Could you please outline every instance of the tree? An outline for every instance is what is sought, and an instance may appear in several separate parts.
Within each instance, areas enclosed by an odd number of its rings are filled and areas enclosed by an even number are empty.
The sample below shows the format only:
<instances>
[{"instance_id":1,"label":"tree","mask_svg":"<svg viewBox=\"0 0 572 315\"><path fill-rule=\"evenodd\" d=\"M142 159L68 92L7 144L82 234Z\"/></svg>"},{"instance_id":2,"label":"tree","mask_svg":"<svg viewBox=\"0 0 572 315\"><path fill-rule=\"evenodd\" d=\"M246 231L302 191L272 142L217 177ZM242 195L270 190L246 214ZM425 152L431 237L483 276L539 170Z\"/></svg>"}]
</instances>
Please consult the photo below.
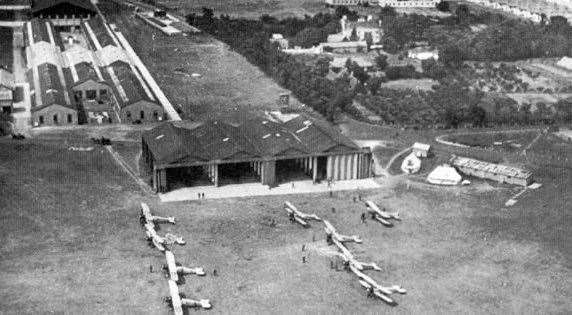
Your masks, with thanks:
<instances>
[{"instance_id":1,"label":"tree","mask_svg":"<svg viewBox=\"0 0 572 315\"><path fill-rule=\"evenodd\" d=\"M315 66L315 71L318 76L325 77L329 72L329 67L330 61L328 58L322 57L317 60Z\"/></svg>"},{"instance_id":2,"label":"tree","mask_svg":"<svg viewBox=\"0 0 572 315\"><path fill-rule=\"evenodd\" d=\"M443 78L447 75L447 72L444 66L439 62L431 58L430 59L424 60L422 62L422 68L425 75L430 78L437 80L439 80Z\"/></svg>"},{"instance_id":3,"label":"tree","mask_svg":"<svg viewBox=\"0 0 572 315\"><path fill-rule=\"evenodd\" d=\"M367 86L371 94L375 95L380 88L381 88L381 84L385 82L385 80L381 77L371 77L367 82Z\"/></svg>"},{"instance_id":4,"label":"tree","mask_svg":"<svg viewBox=\"0 0 572 315\"><path fill-rule=\"evenodd\" d=\"M388 17L392 17L397 15L395 8L387 5L380 10L380 18Z\"/></svg>"},{"instance_id":5,"label":"tree","mask_svg":"<svg viewBox=\"0 0 572 315\"><path fill-rule=\"evenodd\" d=\"M351 32L349 39L351 41L357 41L359 40L359 36L358 36L356 28L354 27Z\"/></svg>"},{"instance_id":6,"label":"tree","mask_svg":"<svg viewBox=\"0 0 572 315\"><path fill-rule=\"evenodd\" d=\"M355 78L362 84L366 82L369 78L370 77L368 73L361 67L356 63L354 62L352 66L352 73Z\"/></svg>"},{"instance_id":7,"label":"tree","mask_svg":"<svg viewBox=\"0 0 572 315\"><path fill-rule=\"evenodd\" d=\"M437 4L436 7L439 11L445 12L449 12L450 8L449 3L448 1L443 1L443 0Z\"/></svg>"},{"instance_id":8,"label":"tree","mask_svg":"<svg viewBox=\"0 0 572 315\"><path fill-rule=\"evenodd\" d=\"M383 48L386 52L391 53L393 54L398 52L399 51L399 47L397 42L393 37L389 36L384 36L382 40Z\"/></svg>"},{"instance_id":9,"label":"tree","mask_svg":"<svg viewBox=\"0 0 572 315\"><path fill-rule=\"evenodd\" d=\"M440 53L440 58L443 63L453 68L460 69L463 63L464 57L464 53L462 49L458 46L454 44L452 44L445 47Z\"/></svg>"},{"instance_id":10,"label":"tree","mask_svg":"<svg viewBox=\"0 0 572 315\"><path fill-rule=\"evenodd\" d=\"M486 116L486 111L481 107L475 104L471 106L468 112L468 115L467 120L472 123L473 127L483 127L485 122Z\"/></svg>"},{"instance_id":11,"label":"tree","mask_svg":"<svg viewBox=\"0 0 572 315\"><path fill-rule=\"evenodd\" d=\"M202 17L210 23L212 23L214 16L214 10L210 8L204 7L202 9Z\"/></svg>"},{"instance_id":12,"label":"tree","mask_svg":"<svg viewBox=\"0 0 572 315\"><path fill-rule=\"evenodd\" d=\"M373 43L373 37L371 33L372 32L367 32L365 33L364 34L364 39L366 42L368 51Z\"/></svg>"},{"instance_id":13,"label":"tree","mask_svg":"<svg viewBox=\"0 0 572 315\"><path fill-rule=\"evenodd\" d=\"M470 16L470 11L468 6L464 4L460 4L455 11L455 15L457 23L459 24L463 23L467 23Z\"/></svg>"},{"instance_id":14,"label":"tree","mask_svg":"<svg viewBox=\"0 0 572 315\"><path fill-rule=\"evenodd\" d=\"M383 71L388 65L387 59L387 55L380 54L374 58L374 62L378 70Z\"/></svg>"}]
</instances>

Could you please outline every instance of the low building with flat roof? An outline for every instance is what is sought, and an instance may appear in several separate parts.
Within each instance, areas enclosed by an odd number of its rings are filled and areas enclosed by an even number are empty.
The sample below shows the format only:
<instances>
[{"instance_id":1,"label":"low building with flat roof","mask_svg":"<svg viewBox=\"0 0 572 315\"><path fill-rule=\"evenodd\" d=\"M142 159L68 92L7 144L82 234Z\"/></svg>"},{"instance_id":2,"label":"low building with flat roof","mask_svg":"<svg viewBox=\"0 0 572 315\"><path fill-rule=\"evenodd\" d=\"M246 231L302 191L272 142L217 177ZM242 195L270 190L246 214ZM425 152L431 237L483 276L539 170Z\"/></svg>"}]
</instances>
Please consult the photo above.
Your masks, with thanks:
<instances>
[{"instance_id":1,"label":"low building with flat roof","mask_svg":"<svg viewBox=\"0 0 572 315\"><path fill-rule=\"evenodd\" d=\"M454 156L449 162L460 171L468 175L497 181L501 183L506 183L524 186L530 185L533 181L533 174L529 171L514 167L491 163L465 157Z\"/></svg>"}]
</instances>

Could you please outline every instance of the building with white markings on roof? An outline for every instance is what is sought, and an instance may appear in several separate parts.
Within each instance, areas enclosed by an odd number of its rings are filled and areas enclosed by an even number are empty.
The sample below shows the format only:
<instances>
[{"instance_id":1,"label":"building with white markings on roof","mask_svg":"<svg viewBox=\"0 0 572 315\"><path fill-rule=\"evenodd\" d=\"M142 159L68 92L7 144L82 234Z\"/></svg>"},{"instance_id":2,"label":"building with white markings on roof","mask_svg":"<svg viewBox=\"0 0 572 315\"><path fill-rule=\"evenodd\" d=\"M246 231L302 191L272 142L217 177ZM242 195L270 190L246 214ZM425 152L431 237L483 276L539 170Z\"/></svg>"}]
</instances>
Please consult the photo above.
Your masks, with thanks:
<instances>
[{"instance_id":1,"label":"building with white markings on roof","mask_svg":"<svg viewBox=\"0 0 572 315\"><path fill-rule=\"evenodd\" d=\"M300 114L290 114L270 113L264 117L257 117L235 121L212 120L190 127L168 122L142 134L142 173L150 175L154 190L158 192L164 192L175 188L182 183L186 186L207 185L221 186L232 183L258 182L271 187L284 182L306 178L318 182L324 180L343 180L367 178L371 176L372 155L369 148L361 148L325 122Z\"/></svg>"}]
</instances>

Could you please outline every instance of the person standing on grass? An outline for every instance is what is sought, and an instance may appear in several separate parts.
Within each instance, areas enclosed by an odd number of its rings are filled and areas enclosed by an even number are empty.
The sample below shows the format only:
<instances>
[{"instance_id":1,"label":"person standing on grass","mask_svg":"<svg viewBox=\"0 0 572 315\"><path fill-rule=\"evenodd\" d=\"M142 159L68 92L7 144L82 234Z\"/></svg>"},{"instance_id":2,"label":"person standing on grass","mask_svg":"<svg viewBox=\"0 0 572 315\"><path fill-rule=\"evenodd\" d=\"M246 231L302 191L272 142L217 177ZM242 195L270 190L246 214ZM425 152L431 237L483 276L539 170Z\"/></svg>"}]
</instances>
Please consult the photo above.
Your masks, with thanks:
<instances>
[{"instance_id":1,"label":"person standing on grass","mask_svg":"<svg viewBox=\"0 0 572 315\"><path fill-rule=\"evenodd\" d=\"M363 213L361 215L361 220L362 224L365 224L366 220L366 215L367 214Z\"/></svg>"}]
</instances>

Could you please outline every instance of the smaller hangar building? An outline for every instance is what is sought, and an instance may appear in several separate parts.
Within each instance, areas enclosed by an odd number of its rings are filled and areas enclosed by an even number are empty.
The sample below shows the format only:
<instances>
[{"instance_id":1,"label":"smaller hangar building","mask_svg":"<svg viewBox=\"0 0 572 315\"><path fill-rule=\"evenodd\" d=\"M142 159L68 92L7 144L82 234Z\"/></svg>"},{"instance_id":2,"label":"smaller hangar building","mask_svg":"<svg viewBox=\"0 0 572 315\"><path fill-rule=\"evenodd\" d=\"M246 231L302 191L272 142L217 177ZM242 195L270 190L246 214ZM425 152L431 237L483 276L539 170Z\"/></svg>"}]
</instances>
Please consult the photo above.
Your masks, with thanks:
<instances>
[{"instance_id":1,"label":"smaller hangar building","mask_svg":"<svg viewBox=\"0 0 572 315\"><path fill-rule=\"evenodd\" d=\"M286 119L281 115L271 115L243 120L233 123L216 120L211 120L194 127L179 126L171 122L165 123L142 134L142 155L141 159L142 171L151 177L153 187L156 192L164 192L176 188L176 182L184 181L188 187L200 183L218 186L230 183L258 182L271 187L284 182L310 177L315 182L323 180L342 180L367 178L371 176L371 167L372 155L369 148L361 148L326 123L301 114L290 114Z\"/></svg>"}]
</instances>

